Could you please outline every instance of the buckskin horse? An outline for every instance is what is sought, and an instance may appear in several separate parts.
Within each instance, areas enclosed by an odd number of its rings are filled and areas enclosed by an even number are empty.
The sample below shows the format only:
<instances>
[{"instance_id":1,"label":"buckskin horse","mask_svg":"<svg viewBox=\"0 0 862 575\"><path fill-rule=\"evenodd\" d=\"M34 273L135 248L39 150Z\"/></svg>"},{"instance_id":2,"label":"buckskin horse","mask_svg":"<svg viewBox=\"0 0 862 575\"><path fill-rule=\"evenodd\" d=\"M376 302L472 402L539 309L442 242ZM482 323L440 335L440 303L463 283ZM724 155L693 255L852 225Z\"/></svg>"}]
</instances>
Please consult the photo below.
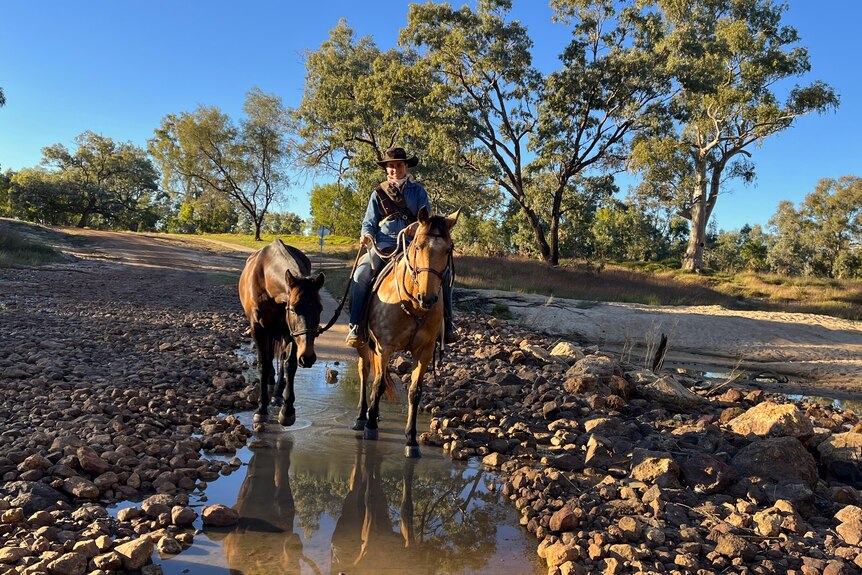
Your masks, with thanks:
<instances>
[{"instance_id":1,"label":"buckskin horse","mask_svg":"<svg viewBox=\"0 0 862 575\"><path fill-rule=\"evenodd\" d=\"M453 245L450 230L456 224L460 209L449 216L431 215L424 206L418 213L418 225L413 239L396 261L381 272L367 306L367 326L368 336L365 343L357 349L359 356L360 397L359 414L353 429L362 432L365 439L374 440L378 438L379 404L382 392L394 397L394 386L388 371L388 361L395 351L410 351L413 365L408 393L408 415L405 433L406 437L405 457L421 457L416 437L416 421L418 406L422 391L422 380L433 358L435 347L443 332L444 303L441 296L444 275L451 264ZM373 372L374 376L369 399L366 400L369 376Z\"/></svg>"},{"instance_id":2,"label":"buckskin horse","mask_svg":"<svg viewBox=\"0 0 862 575\"><path fill-rule=\"evenodd\" d=\"M274 381L273 362L277 347L279 357L283 353L286 358L287 387L283 388L283 381L278 382L284 401L278 415L280 425L289 426L295 422L294 396L294 381L297 365L306 368L311 367L316 361L314 342L319 330L322 305L319 293L325 278L321 272L311 278L311 262L303 252L277 239L249 256L240 278L238 287L240 300L250 324L252 337L257 347L260 378L259 406L254 418L255 423L265 422L268 414L269 394L268 385Z\"/></svg>"}]
</instances>

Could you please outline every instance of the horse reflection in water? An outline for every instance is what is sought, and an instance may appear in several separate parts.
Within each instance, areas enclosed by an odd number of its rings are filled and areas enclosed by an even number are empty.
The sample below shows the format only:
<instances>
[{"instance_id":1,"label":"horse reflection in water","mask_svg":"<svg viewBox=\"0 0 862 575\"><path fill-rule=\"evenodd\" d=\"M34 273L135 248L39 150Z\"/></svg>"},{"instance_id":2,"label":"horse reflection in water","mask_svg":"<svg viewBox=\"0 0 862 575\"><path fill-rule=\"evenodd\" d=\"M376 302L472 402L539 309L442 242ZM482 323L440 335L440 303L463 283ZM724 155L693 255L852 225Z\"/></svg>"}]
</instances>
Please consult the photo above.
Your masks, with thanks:
<instances>
[{"instance_id":1,"label":"horse reflection in water","mask_svg":"<svg viewBox=\"0 0 862 575\"><path fill-rule=\"evenodd\" d=\"M433 562L429 562L426 551L415 543L413 521L413 479L416 460L405 460L401 484L400 519L400 530L396 530L390 517L390 509L384 489L380 466L384 458L375 443L359 443L352 472L349 479L349 490L332 536L331 555L331 570L333 575L343 573L348 575L397 572L424 573L435 573Z\"/></svg>"},{"instance_id":2,"label":"horse reflection in water","mask_svg":"<svg viewBox=\"0 0 862 575\"><path fill-rule=\"evenodd\" d=\"M240 514L239 524L222 538L224 531L212 530L213 539L221 539L228 569L233 575L322 575L328 558L332 574L426 574L446 572L456 565L459 572L481 572L494 551L496 527L502 516L483 504L482 473L451 476L448 471L434 473L415 459L398 458L393 469L392 444L357 441L351 469L348 474L349 455L299 452L289 434L270 435L271 447L254 449L234 507ZM414 523L414 495L417 509Z\"/></svg>"},{"instance_id":3,"label":"horse reflection in water","mask_svg":"<svg viewBox=\"0 0 862 575\"><path fill-rule=\"evenodd\" d=\"M311 563L303 554L303 546L299 535L293 531L296 511L289 475L293 442L289 436L281 436L274 447L255 450L254 454L249 463L246 477L239 491L235 509L240 513L240 521L236 528L223 539L223 547L230 574L255 575L285 574L296 575L301 574L301 562ZM310 569L315 573L319 572L315 565Z\"/></svg>"}]
</instances>

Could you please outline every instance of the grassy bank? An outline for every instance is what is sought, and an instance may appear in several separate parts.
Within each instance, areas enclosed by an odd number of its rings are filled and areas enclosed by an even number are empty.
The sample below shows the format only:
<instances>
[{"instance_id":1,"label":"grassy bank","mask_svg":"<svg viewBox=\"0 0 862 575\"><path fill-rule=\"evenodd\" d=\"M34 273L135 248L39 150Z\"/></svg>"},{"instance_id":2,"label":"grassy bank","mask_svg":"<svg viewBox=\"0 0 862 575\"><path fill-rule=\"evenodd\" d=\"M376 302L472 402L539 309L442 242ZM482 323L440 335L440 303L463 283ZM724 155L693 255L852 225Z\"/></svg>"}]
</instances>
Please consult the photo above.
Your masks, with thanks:
<instances>
[{"instance_id":1,"label":"grassy bank","mask_svg":"<svg viewBox=\"0 0 862 575\"><path fill-rule=\"evenodd\" d=\"M261 241L255 241L252 234L203 234L197 235L169 234L177 237L186 238L191 237L241 245L258 249L268 244L274 239L279 238L287 244L302 250L311 258L321 253L321 247L317 236L262 234ZM357 239L340 236L326 236L322 251L323 257L348 260L355 257L357 243Z\"/></svg>"},{"instance_id":2,"label":"grassy bank","mask_svg":"<svg viewBox=\"0 0 862 575\"><path fill-rule=\"evenodd\" d=\"M65 261L69 259L48 243L60 234L41 227L22 223L11 220L3 219L0 223L0 268L30 267Z\"/></svg>"}]
</instances>

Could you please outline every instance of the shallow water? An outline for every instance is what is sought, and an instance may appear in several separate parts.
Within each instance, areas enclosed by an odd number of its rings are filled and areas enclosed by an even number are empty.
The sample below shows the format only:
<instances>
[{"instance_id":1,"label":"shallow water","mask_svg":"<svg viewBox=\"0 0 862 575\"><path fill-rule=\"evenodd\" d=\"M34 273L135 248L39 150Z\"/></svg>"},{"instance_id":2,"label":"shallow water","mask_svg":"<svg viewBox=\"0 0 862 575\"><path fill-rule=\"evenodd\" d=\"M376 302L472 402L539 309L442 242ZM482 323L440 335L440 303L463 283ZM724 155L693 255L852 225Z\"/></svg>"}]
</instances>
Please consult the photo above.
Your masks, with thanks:
<instances>
[{"instance_id":1,"label":"shallow water","mask_svg":"<svg viewBox=\"0 0 862 575\"><path fill-rule=\"evenodd\" d=\"M167 575L236 573L257 574L385 573L468 574L472 573L535 574L544 572L535 553L536 540L518 525L518 515L500 494L496 476L477 463L451 462L440 449L422 445L422 459L408 461L404 456L405 405L382 402L379 441L364 441L348 428L355 420L358 391L355 374L345 374L345 366L320 364L296 372L297 423L284 429L273 421L259 437L265 445L244 449L236 454L244 463L239 470L208 485L204 500L191 497L193 507L221 503L240 510L241 523L232 529L209 529L196 535L194 545L173 558L153 556ZM338 384L324 384L326 366L341 371ZM251 429L252 412L238 415ZM420 418L417 430L427 429L427 418Z\"/></svg>"}]
</instances>

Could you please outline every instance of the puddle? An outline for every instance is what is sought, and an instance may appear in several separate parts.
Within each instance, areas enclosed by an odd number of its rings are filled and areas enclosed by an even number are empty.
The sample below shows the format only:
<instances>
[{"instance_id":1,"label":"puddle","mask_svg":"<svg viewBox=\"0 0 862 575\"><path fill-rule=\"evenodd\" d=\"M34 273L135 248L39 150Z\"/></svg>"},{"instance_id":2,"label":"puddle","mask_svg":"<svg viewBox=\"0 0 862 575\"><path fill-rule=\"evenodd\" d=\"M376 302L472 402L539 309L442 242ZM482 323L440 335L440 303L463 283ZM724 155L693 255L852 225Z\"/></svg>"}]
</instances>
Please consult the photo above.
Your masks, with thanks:
<instances>
[{"instance_id":1,"label":"puddle","mask_svg":"<svg viewBox=\"0 0 862 575\"><path fill-rule=\"evenodd\" d=\"M201 506L219 503L238 509L242 521L232 529L207 529L196 534L193 546L172 558L153 557L167 575L204 574L349 574L465 574L488 572L504 575L545 573L535 553L536 539L519 526L517 511L502 498L496 476L476 462L451 462L440 449L422 445L422 459L408 461L403 455L406 406L382 401L379 441L363 441L349 428L356 416L358 389L354 365L320 363L309 369L299 369L295 380L297 425L287 429L271 422L259 437L265 445L244 448L235 455L244 463L240 469L209 484L205 494L191 493L190 504L200 511ZM326 368L340 371L337 385L324 383ZM253 411L237 415L251 429ZM417 428L428 429L427 415L421 413ZM200 518L194 527L202 529Z\"/></svg>"}]
</instances>

